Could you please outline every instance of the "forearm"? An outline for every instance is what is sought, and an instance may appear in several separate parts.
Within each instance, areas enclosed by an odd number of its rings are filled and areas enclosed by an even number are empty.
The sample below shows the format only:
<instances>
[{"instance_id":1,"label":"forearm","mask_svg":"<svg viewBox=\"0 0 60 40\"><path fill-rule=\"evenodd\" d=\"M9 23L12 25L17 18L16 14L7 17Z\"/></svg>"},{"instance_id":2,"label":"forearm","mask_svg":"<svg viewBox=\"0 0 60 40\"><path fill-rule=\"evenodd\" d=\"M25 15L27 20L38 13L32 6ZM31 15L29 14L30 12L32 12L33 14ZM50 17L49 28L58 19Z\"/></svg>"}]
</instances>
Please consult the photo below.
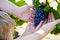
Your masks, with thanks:
<instances>
[{"instance_id":1,"label":"forearm","mask_svg":"<svg viewBox=\"0 0 60 40\"><path fill-rule=\"evenodd\" d=\"M38 40L39 34L34 33L29 35L21 37L20 37L14 40Z\"/></svg>"},{"instance_id":2,"label":"forearm","mask_svg":"<svg viewBox=\"0 0 60 40\"><path fill-rule=\"evenodd\" d=\"M6 12L10 13L17 16L20 16L20 13L19 12L21 11L18 6L15 5L7 0L3 0L3 1L0 0L0 6L1 10L5 11Z\"/></svg>"}]
</instances>

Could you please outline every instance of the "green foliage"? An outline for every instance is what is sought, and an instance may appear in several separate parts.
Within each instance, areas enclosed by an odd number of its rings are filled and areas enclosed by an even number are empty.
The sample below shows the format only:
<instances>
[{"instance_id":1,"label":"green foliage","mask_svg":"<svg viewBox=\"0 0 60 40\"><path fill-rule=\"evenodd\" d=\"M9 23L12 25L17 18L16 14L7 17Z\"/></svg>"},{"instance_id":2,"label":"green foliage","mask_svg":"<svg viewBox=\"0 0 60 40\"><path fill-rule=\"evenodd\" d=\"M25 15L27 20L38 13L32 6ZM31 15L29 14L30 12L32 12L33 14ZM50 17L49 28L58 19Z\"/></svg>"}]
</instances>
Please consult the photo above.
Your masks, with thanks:
<instances>
[{"instance_id":1,"label":"green foliage","mask_svg":"<svg viewBox=\"0 0 60 40\"><path fill-rule=\"evenodd\" d=\"M23 6L27 4L25 1L26 0L21 0L17 2L15 1L17 0L8 0L18 6Z\"/></svg>"},{"instance_id":2,"label":"green foliage","mask_svg":"<svg viewBox=\"0 0 60 40\"><path fill-rule=\"evenodd\" d=\"M44 12L48 12L48 13L53 11L53 8L48 5L44 8Z\"/></svg>"},{"instance_id":3,"label":"green foliage","mask_svg":"<svg viewBox=\"0 0 60 40\"><path fill-rule=\"evenodd\" d=\"M50 33L54 34L56 34L60 33L60 24L55 25L58 26Z\"/></svg>"},{"instance_id":4,"label":"green foliage","mask_svg":"<svg viewBox=\"0 0 60 40\"><path fill-rule=\"evenodd\" d=\"M16 24L16 26L20 26L19 25L21 26L24 22L25 24L25 21L21 20L20 19L15 17L12 15L10 15L11 18L15 20Z\"/></svg>"},{"instance_id":5,"label":"green foliage","mask_svg":"<svg viewBox=\"0 0 60 40\"><path fill-rule=\"evenodd\" d=\"M60 11L60 3L58 3L57 10L59 13Z\"/></svg>"},{"instance_id":6,"label":"green foliage","mask_svg":"<svg viewBox=\"0 0 60 40\"><path fill-rule=\"evenodd\" d=\"M45 7L44 10L44 11L47 16L49 12L53 12L55 17L55 19L59 19L60 17L60 15L58 11L54 9L52 8L54 7L50 7L49 5Z\"/></svg>"},{"instance_id":7,"label":"green foliage","mask_svg":"<svg viewBox=\"0 0 60 40\"><path fill-rule=\"evenodd\" d=\"M40 5L40 4L39 0L36 0L34 4L34 7L37 9Z\"/></svg>"},{"instance_id":8,"label":"green foliage","mask_svg":"<svg viewBox=\"0 0 60 40\"><path fill-rule=\"evenodd\" d=\"M27 4L27 2L26 4L24 0L20 0L22 1L19 1L15 4L18 6L23 6Z\"/></svg>"},{"instance_id":9,"label":"green foliage","mask_svg":"<svg viewBox=\"0 0 60 40\"><path fill-rule=\"evenodd\" d=\"M48 13L53 11L53 8L48 5L44 8L44 10L46 17L48 17Z\"/></svg>"},{"instance_id":10,"label":"green foliage","mask_svg":"<svg viewBox=\"0 0 60 40\"><path fill-rule=\"evenodd\" d=\"M11 2L15 4L16 2L16 0L8 0Z\"/></svg>"}]
</instances>

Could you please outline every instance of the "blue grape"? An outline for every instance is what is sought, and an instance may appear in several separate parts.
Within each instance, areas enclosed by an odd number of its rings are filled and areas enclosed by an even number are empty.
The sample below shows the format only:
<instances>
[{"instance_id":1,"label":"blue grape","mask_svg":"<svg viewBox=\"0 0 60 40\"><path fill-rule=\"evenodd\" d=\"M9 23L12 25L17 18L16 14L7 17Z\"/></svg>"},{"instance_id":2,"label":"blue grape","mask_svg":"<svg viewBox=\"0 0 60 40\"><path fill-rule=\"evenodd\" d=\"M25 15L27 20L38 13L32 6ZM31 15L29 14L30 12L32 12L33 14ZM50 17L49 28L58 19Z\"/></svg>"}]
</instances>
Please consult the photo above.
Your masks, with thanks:
<instances>
[{"instance_id":1,"label":"blue grape","mask_svg":"<svg viewBox=\"0 0 60 40\"><path fill-rule=\"evenodd\" d=\"M41 21L46 19L46 18L43 8L45 7L42 5L40 6L39 6L35 13L34 22L34 26L37 27L37 26Z\"/></svg>"}]
</instances>

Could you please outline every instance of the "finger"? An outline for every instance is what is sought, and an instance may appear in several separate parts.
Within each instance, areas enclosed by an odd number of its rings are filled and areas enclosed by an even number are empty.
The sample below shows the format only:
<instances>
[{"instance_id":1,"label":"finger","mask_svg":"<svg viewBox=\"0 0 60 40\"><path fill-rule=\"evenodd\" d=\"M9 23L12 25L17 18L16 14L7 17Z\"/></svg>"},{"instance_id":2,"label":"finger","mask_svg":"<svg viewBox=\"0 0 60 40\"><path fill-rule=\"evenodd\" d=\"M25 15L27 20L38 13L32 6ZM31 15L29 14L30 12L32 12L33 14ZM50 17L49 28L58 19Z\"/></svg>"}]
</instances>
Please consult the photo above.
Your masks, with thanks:
<instances>
[{"instance_id":1,"label":"finger","mask_svg":"<svg viewBox=\"0 0 60 40\"><path fill-rule=\"evenodd\" d=\"M34 22L34 16L36 15L31 14L31 18L30 16L29 20Z\"/></svg>"},{"instance_id":2,"label":"finger","mask_svg":"<svg viewBox=\"0 0 60 40\"><path fill-rule=\"evenodd\" d=\"M54 21L54 19L55 21L54 16L52 11L50 14L50 22Z\"/></svg>"},{"instance_id":3,"label":"finger","mask_svg":"<svg viewBox=\"0 0 60 40\"><path fill-rule=\"evenodd\" d=\"M29 10L29 12L27 13L31 14L31 17L34 17L35 13L33 10Z\"/></svg>"},{"instance_id":4,"label":"finger","mask_svg":"<svg viewBox=\"0 0 60 40\"><path fill-rule=\"evenodd\" d=\"M31 31L34 32L35 32L35 30L34 23L31 23Z\"/></svg>"},{"instance_id":5,"label":"finger","mask_svg":"<svg viewBox=\"0 0 60 40\"><path fill-rule=\"evenodd\" d=\"M52 17L50 16L52 16L50 11L49 17L50 15L49 20L49 22L52 22Z\"/></svg>"},{"instance_id":6,"label":"finger","mask_svg":"<svg viewBox=\"0 0 60 40\"><path fill-rule=\"evenodd\" d=\"M47 24L51 24L48 26L55 26L55 25L60 23L60 19L58 19L54 21Z\"/></svg>"},{"instance_id":7,"label":"finger","mask_svg":"<svg viewBox=\"0 0 60 40\"><path fill-rule=\"evenodd\" d=\"M53 22L55 19L54 15L55 14L51 13L51 18Z\"/></svg>"},{"instance_id":8,"label":"finger","mask_svg":"<svg viewBox=\"0 0 60 40\"><path fill-rule=\"evenodd\" d=\"M52 13L50 11L50 22L52 22L52 14L51 16Z\"/></svg>"},{"instance_id":9,"label":"finger","mask_svg":"<svg viewBox=\"0 0 60 40\"><path fill-rule=\"evenodd\" d=\"M31 9L28 13L30 15L31 15L28 20L28 21L32 22L30 21L34 21L34 16L32 12L31 13Z\"/></svg>"},{"instance_id":10,"label":"finger","mask_svg":"<svg viewBox=\"0 0 60 40\"><path fill-rule=\"evenodd\" d=\"M32 14L31 16L33 19L35 15Z\"/></svg>"},{"instance_id":11,"label":"finger","mask_svg":"<svg viewBox=\"0 0 60 40\"><path fill-rule=\"evenodd\" d=\"M48 22L50 22L50 17L51 17L49 12L48 17Z\"/></svg>"},{"instance_id":12,"label":"finger","mask_svg":"<svg viewBox=\"0 0 60 40\"><path fill-rule=\"evenodd\" d=\"M56 24L60 23L60 19L58 19L52 22L55 24L56 26Z\"/></svg>"},{"instance_id":13,"label":"finger","mask_svg":"<svg viewBox=\"0 0 60 40\"><path fill-rule=\"evenodd\" d=\"M43 22L42 26L47 23L47 19Z\"/></svg>"},{"instance_id":14,"label":"finger","mask_svg":"<svg viewBox=\"0 0 60 40\"><path fill-rule=\"evenodd\" d=\"M33 4L32 6L30 5L29 4L28 9L31 10L32 14L35 15L35 10L33 10L33 6L34 8Z\"/></svg>"},{"instance_id":15,"label":"finger","mask_svg":"<svg viewBox=\"0 0 60 40\"><path fill-rule=\"evenodd\" d=\"M31 9L33 10L31 10L33 15L35 15L35 10Z\"/></svg>"},{"instance_id":16,"label":"finger","mask_svg":"<svg viewBox=\"0 0 60 40\"><path fill-rule=\"evenodd\" d=\"M51 13L52 15L51 11L48 16L50 16L48 18L48 22L52 22L52 17Z\"/></svg>"},{"instance_id":17,"label":"finger","mask_svg":"<svg viewBox=\"0 0 60 40\"><path fill-rule=\"evenodd\" d=\"M35 15L35 11L33 9L29 11L33 12L32 13L32 15Z\"/></svg>"},{"instance_id":18,"label":"finger","mask_svg":"<svg viewBox=\"0 0 60 40\"><path fill-rule=\"evenodd\" d=\"M42 25L43 21L42 20L35 30L37 30L35 31L39 30Z\"/></svg>"},{"instance_id":19,"label":"finger","mask_svg":"<svg viewBox=\"0 0 60 40\"><path fill-rule=\"evenodd\" d=\"M31 18L31 21L34 22L34 18Z\"/></svg>"},{"instance_id":20,"label":"finger","mask_svg":"<svg viewBox=\"0 0 60 40\"><path fill-rule=\"evenodd\" d=\"M32 23L34 23L34 19L32 18L31 17L28 21Z\"/></svg>"}]
</instances>

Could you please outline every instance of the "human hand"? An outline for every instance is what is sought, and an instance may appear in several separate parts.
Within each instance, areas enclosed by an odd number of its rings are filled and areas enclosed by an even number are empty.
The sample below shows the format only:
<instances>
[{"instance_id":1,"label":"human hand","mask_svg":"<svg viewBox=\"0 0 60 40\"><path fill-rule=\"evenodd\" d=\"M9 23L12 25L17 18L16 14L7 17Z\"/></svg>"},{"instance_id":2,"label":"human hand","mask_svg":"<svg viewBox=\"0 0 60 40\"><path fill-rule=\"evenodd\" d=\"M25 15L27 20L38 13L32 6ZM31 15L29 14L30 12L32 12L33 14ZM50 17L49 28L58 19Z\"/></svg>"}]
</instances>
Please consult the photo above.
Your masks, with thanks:
<instances>
[{"instance_id":1,"label":"human hand","mask_svg":"<svg viewBox=\"0 0 60 40\"><path fill-rule=\"evenodd\" d=\"M7 11L5 12L10 13L18 18L20 18L22 20L29 21L29 19L30 19L33 14L34 16L34 10L32 8L34 7L31 5L27 5L20 7L17 6L11 3L11 2L7 0L3 1L5 0L0 0L0 10Z\"/></svg>"},{"instance_id":2,"label":"human hand","mask_svg":"<svg viewBox=\"0 0 60 40\"><path fill-rule=\"evenodd\" d=\"M25 31L23 35L25 35L23 36L31 34L35 32L42 26L43 22L42 20L40 23L40 26L39 26L35 28L34 23L28 23L28 24Z\"/></svg>"},{"instance_id":3,"label":"human hand","mask_svg":"<svg viewBox=\"0 0 60 40\"><path fill-rule=\"evenodd\" d=\"M48 22L47 23L54 21L55 21L55 18L53 12L50 12L48 15Z\"/></svg>"},{"instance_id":4,"label":"human hand","mask_svg":"<svg viewBox=\"0 0 60 40\"><path fill-rule=\"evenodd\" d=\"M44 25L47 21L48 20L42 21L40 22L39 26L38 26L35 28L34 24L32 19L31 19L26 28L25 33L24 31L23 36L25 36L33 33L40 29L42 25Z\"/></svg>"},{"instance_id":5,"label":"human hand","mask_svg":"<svg viewBox=\"0 0 60 40\"><path fill-rule=\"evenodd\" d=\"M47 23L42 26L39 30L34 33L39 36L38 37L37 36L38 40L40 39L40 40L45 37L48 33L55 29L57 27L55 25L59 23L60 23L60 19L55 20L53 13L51 12L50 14L49 12L48 19ZM38 26L40 26L39 24Z\"/></svg>"},{"instance_id":6,"label":"human hand","mask_svg":"<svg viewBox=\"0 0 60 40\"><path fill-rule=\"evenodd\" d=\"M48 15L47 21L41 26L44 27L42 26L46 27L44 26L45 24L47 28L47 26L51 26L47 24L50 24L48 23L52 24L53 21L55 21L55 16L54 18L53 12L50 12ZM40 26L40 25L41 24L37 25Z\"/></svg>"},{"instance_id":7,"label":"human hand","mask_svg":"<svg viewBox=\"0 0 60 40\"><path fill-rule=\"evenodd\" d=\"M31 6L27 5L24 5L26 6L23 6L19 9L21 9L20 12L21 10L20 14L21 12L20 17L20 19L27 21L29 21L32 16L34 16L34 10L32 8L34 7L30 5ZM19 16L19 15L18 14L18 16Z\"/></svg>"},{"instance_id":8,"label":"human hand","mask_svg":"<svg viewBox=\"0 0 60 40\"><path fill-rule=\"evenodd\" d=\"M24 34L24 35L28 35L33 33L40 29L41 27L47 23L47 25L50 21L51 22L55 20L53 13L51 13L53 12L49 13L48 17L49 18L44 21L41 21L39 25L35 28L34 25L34 23L29 23ZM32 18L30 22L33 21L33 18Z\"/></svg>"}]
</instances>

